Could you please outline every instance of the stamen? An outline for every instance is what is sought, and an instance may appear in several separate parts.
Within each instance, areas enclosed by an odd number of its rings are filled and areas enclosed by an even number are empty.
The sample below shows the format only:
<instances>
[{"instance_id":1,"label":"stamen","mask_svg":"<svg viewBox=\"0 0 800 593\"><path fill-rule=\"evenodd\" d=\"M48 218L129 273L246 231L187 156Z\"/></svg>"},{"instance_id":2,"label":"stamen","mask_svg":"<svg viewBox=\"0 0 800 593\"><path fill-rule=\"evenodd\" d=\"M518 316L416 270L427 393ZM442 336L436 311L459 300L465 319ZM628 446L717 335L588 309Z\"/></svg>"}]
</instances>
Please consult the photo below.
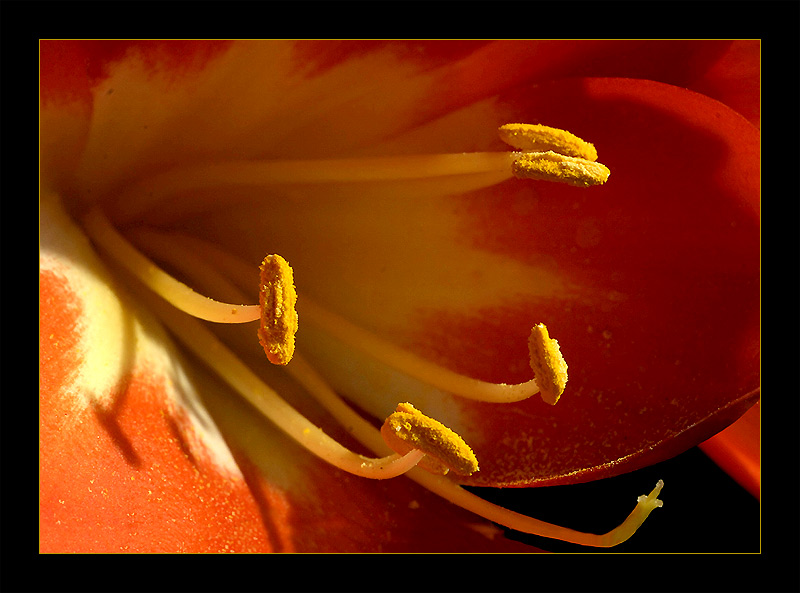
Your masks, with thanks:
<instances>
[{"instance_id":1,"label":"stamen","mask_svg":"<svg viewBox=\"0 0 800 593\"><path fill-rule=\"evenodd\" d=\"M568 379L567 372L567 365L562 355L557 341L549 338L549 334L545 325L540 323L532 328L529 340L530 364L538 383L542 400L551 405L555 405L564 391Z\"/></svg>"},{"instance_id":2,"label":"stamen","mask_svg":"<svg viewBox=\"0 0 800 593\"><path fill-rule=\"evenodd\" d=\"M564 155L591 161L597 161L597 152L593 144L587 142L567 131L542 125L510 123L502 126L497 130L502 141L519 150L542 152L551 151Z\"/></svg>"},{"instance_id":3,"label":"stamen","mask_svg":"<svg viewBox=\"0 0 800 593\"><path fill-rule=\"evenodd\" d=\"M470 475L479 470L478 461L472 450L459 435L439 422L421 413L409 403L402 403L397 406L396 411L386 419L381 429L381 434L388 445L400 454L416 449L426 452L427 457L420 462L420 466L435 474L446 475L450 469L460 475Z\"/></svg>"},{"instance_id":4,"label":"stamen","mask_svg":"<svg viewBox=\"0 0 800 593\"><path fill-rule=\"evenodd\" d=\"M307 297L303 295L302 306L304 321L316 326L369 356L440 390L473 400L497 403L510 403L525 400L540 391L535 379L519 384L490 383L462 375L424 359L377 336L351 323L345 319L323 308Z\"/></svg>"},{"instance_id":5,"label":"stamen","mask_svg":"<svg viewBox=\"0 0 800 593\"><path fill-rule=\"evenodd\" d=\"M512 166L512 172L516 178L559 182L578 187L589 187L605 183L610 174L610 170L602 164L575 157L565 156L552 151L542 152L521 153Z\"/></svg>"},{"instance_id":6,"label":"stamen","mask_svg":"<svg viewBox=\"0 0 800 593\"><path fill-rule=\"evenodd\" d=\"M634 510L620 526L605 535L586 534L540 521L492 504L469 492L450 479L413 466L435 460L466 476L479 469L475 455L459 436L440 423L419 413L411 404L400 404L379 432L344 403L308 363L298 356L285 368L363 444L377 453L387 449L381 435L406 454L395 453L378 458L367 458L343 447L309 422L256 376L239 358L197 320L168 307L151 292L138 290L167 327L193 352L278 427L312 453L339 468L360 476L381 479L405 473L424 487L459 506L506 527L529 533L590 546L613 546L629 538L654 508L662 506L658 497L663 481L648 495L640 497ZM537 152L515 153L477 153L473 155L427 155L381 159L347 159L335 161L270 161L259 163L224 163L174 171L134 186L116 202L121 219L143 213L170 195L216 186L313 183L340 183L473 175L489 186L509 177L509 168L518 177L559 181L582 187L604 183L610 171L596 162L595 148L569 133L542 126L512 124L501 129L501 136L514 147ZM277 256L269 256L262 264L260 307L228 305L205 298L159 269L120 236L103 215L94 210L85 219L87 232L102 250L154 292L187 313L212 321L255 321L267 309L258 334L263 342L282 344L283 350L293 350L296 318L279 331L273 328L293 306L296 297L289 267L282 268ZM485 401L520 401L540 390L536 380L517 385L483 383L438 367L384 341L309 302L303 302L313 320L339 338L389 364L446 391ZM533 328L529 345L532 365L546 402L554 404L564 389L567 368L557 344L541 323ZM280 360L288 360L284 355L272 353Z\"/></svg>"},{"instance_id":7,"label":"stamen","mask_svg":"<svg viewBox=\"0 0 800 593\"><path fill-rule=\"evenodd\" d=\"M293 280L293 271L285 259L278 255L268 255L263 261L260 268L259 301L262 313L258 334L259 340L270 362L277 365L286 365L292 358L295 347L295 334L298 328L298 317L295 307L297 296Z\"/></svg>"},{"instance_id":8,"label":"stamen","mask_svg":"<svg viewBox=\"0 0 800 593\"><path fill-rule=\"evenodd\" d=\"M116 230L99 210L92 210L84 217L84 227L95 244L115 261L124 267L157 294L181 310L197 318L218 323L245 323L258 320L262 314L258 305L236 305L219 302L199 294L186 285L180 282L159 268L132 245L121 235Z\"/></svg>"}]
</instances>

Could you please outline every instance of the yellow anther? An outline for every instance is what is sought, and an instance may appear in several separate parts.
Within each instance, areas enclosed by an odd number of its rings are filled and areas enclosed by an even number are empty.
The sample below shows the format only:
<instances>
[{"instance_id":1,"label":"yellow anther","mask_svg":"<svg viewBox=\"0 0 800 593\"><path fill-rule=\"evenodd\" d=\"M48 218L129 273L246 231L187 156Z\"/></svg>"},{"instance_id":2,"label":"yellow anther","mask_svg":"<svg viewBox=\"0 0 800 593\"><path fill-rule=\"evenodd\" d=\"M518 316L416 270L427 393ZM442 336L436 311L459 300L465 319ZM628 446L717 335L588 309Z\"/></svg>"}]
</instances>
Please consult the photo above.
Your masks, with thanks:
<instances>
[{"instance_id":1,"label":"yellow anther","mask_svg":"<svg viewBox=\"0 0 800 593\"><path fill-rule=\"evenodd\" d=\"M542 398L547 404L555 405L565 388L568 379L566 362L561 354L558 342L550 338L546 326L540 323L532 328L529 340L530 364L534 372L536 380Z\"/></svg>"},{"instance_id":2,"label":"yellow anther","mask_svg":"<svg viewBox=\"0 0 800 593\"><path fill-rule=\"evenodd\" d=\"M295 346L295 334L298 328L298 316L295 308L297 295L293 280L293 271L285 259L278 255L268 255L263 261L260 268L259 301L261 309L261 318L258 332L259 340L270 362L277 365L286 365L292 358Z\"/></svg>"},{"instance_id":3,"label":"yellow anther","mask_svg":"<svg viewBox=\"0 0 800 593\"><path fill-rule=\"evenodd\" d=\"M501 126L498 130L501 140L513 147L521 150L542 152L551 151L564 155L592 161L597 161L597 152L594 145L564 130L541 125L512 123Z\"/></svg>"},{"instance_id":4,"label":"yellow anther","mask_svg":"<svg viewBox=\"0 0 800 593\"><path fill-rule=\"evenodd\" d=\"M426 457L418 464L429 472L444 475L451 469L459 475L470 475L478 470L478 461L472 450L459 435L439 422L421 413L409 403L399 403L395 411L386 420L380 430L385 441L392 449L401 454L417 449L426 453Z\"/></svg>"},{"instance_id":5,"label":"yellow anther","mask_svg":"<svg viewBox=\"0 0 800 593\"><path fill-rule=\"evenodd\" d=\"M520 153L519 157L512 165L512 172L515 177L539 180L559 182L579 187L587 187L604 184L610 174L610 170L602 164L581 158L566 156L552 151L540 152Z\"/></svg>"}]
</instances>

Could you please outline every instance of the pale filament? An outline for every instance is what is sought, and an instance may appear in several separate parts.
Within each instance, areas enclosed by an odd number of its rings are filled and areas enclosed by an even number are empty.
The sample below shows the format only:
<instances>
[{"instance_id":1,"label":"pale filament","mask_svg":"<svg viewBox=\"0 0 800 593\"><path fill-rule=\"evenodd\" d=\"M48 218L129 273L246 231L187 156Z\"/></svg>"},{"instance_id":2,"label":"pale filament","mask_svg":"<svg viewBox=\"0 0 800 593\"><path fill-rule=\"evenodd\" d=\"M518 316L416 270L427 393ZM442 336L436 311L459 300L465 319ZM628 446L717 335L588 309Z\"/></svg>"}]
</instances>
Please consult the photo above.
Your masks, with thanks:
<instances>
[{"instance_id":1,"label":"pale filament","mask_svg":"<svg viewBox=\"0 0 800 593\"><path fill-rule=\"evenodd\" d=\"M440 390L473 400L496 403L510 403L524 400L539 392L535 378L521 384L497 384L483 381L460 374L424 359L375 335L368 331L325 309L304 295L302 303L303 320L324 330L338 339L381 362Z\"/></svg>"},{"instance_id":2,"label":"pale filament","mask_svg":"<svg viewBox=\"0 0 800 593\"><path fill-rule=\"evenodd\" d=\"M424 359L403 348L399 347L323 308L302 292L297 304L304 323L308 323L317 327L341 341L383 363L442 391L468 399L494 403L510 403L524 400L540 392L535 379L519 384L490 383L463 375ZM151 254L158 259L169 259L171 263L179 265L184 254L188 257L192 254L202 253L202 260L218 262L238 286L253 285L254 268L207 242L195 238L147 231L147 237L159 237L158 241L147 244ZM184 265L182 269L189 273L203 267Z\"/></svg>"},{"instance_id":3,"label":"pale filament","mask_svg":"<svg viewBox=\"0 0 800 593\"><path fill-rule=\"evenodd\" d=\"M450 479L415 467L405 475L425 488L452 503L481 517L514 530L525 533L592 547L612 547L629 539L643 523L653 509L663 506L657 496L663 486L663 482L659 482L650 494L638 497L637 504L627 518L619 526L604 534L594 534L582 532L543 521L516 512L490 502L466 490ZM346 404L336 392L306 360L297 353L292 364L285 368L354 438L377 454L385 453L388 449L379 431Z\"/></svg>"},{"instance_id":4,"label":"pale filament","mask_svg":"<svg viewBox=\"0 0 800 593\"><path fill-rule=\"evenodd\" d=\"M605 534L591 534L563 527L515 512L490 502L466 490L445 476L436 475L415 467L405 475L425 488L452 503L481 517L514 530L525 533L593 547L612 547L629 539L643 523L652 510L663 505L657 496L663 486L661 480L649 495L640 496L634 509L620 525ZM360 442L378 454L387 448L379 432L342 401L340 397L308 363L303 360L300 368L286 367L321 405Z\"/></svg>"},{"instance_id":5,"label":"pale filament","mask_svg":"<svg viewBox=\"0 0 800 593\"><path fill-rule=\"evenodd\" d=\"M91 210L84 219L84 226L91 236L113 260L122 265L160 296L178 308L195 317L208 321L223 323L245 323L259 320L261 314L259 305L237 305L222 303L201 295L159 268L132 245L112 226L104 215L97 210Z\"/></svg>"},{"instance_id":6,"label":"pale filament","mask_svg":"<svg viewBox=\"0 0 800 593\"><path fill-rule=\"evenodd\" d=\"M354 183L376 181L394 181L475 176L475 189L495 184L512 177L511 164L520 154L512 152L477 152L468 153L408 155L330 159L305 159L216 162L177 168L131 184L114 196L111 217L117 224L135 220L170 197L200 189L246 186L256 187L308 184Z\"/></svg>"}]
</instances>

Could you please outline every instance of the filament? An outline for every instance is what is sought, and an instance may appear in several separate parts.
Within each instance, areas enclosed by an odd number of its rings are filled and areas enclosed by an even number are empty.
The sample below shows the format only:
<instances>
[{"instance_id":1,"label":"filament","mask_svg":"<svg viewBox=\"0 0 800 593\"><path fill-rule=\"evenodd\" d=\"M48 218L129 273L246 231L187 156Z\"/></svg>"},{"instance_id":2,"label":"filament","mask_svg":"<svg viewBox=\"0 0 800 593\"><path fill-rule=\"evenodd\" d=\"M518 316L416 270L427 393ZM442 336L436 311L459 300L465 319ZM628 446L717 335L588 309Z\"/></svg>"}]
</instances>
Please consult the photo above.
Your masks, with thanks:
<instances>
[{"instance_id":1,"label":"filament","mask_svg":"<svg viewBox=\"0 0 800 593\"><path fill-rule=\"evenodd\" d=\"M85 228L97 246L115 261L124 267L157 294L181 310L195 317L208 321L223 323L246 323L260 319L261 314L259 305L233 305L219 302L199 294L158 267L140 252L115 229L101 212L95 209L89 212L84 219Z\"/></svg>"},{"instance_id":2,"label":"filament","mask_svg":"<svg viewBox=\"0 0 800 593\"><path fill-rule=\"evenodd\" d=\"M440 178L444 179L475 175L476 188L495 184L512 177L511 165L516 156L511 152L463 153L329 159L307 159L218 162L177 168L130 184L115 195L111 219L120 222L128 222L138 218L172 196L203 189L244 186L258 187L288 185L402 181Z\"/></svg>"},{"instance_id":3,"label":"filament","mask_svg":"<svg viewBox=\"0 0 800 593\"><path fill-rule=\"evenodd\" d=\"M492 503L470 492L446 477L433 474L419 468L414 468L405 475L431 492L460 507L493 522L520 532L592 547L612 547L629 539L654 509L663 505L657 496L664 484L660 481L649 495L639 497L633 510L621 524L607 533L601 535L582 532L539 520ZM387 450L379 431L349 407L308 362L298 355L287 369L328 412L355 438L362 444L378 454Z\"/></svg>"},{"instance_id":4,"label":"filament","mask_svg":"<svg viewBox=\"0 0 800 593\"><path fill-rule=\"evenodd\" d=\"M373 479L388 479L404 474L412 468L426 455L417 450L401 455L395 453L376 458L371 458L358 454L343 446L295 410L262 380L225 345L196 319L171 308L147 291L137 290L138 295L146 301L160 319L183 344L276 426L310 452L339 469L358 476Z\"/></svg>"},{"instance_id":5,"label":"filament","mask_svg":"<svg viewBox=\"0 0 800 593\"><path fill-rule=\"evenodd\" d=\"M325 309L304 295L303 300L303 320L324 330L338 339L383 363L436 388L472 400L496 403L510 403L525 400L540 391L535 379L518 384L491 383L465 376L424 359L407 350L393 344Z\"/></svg>"}]
</instances>

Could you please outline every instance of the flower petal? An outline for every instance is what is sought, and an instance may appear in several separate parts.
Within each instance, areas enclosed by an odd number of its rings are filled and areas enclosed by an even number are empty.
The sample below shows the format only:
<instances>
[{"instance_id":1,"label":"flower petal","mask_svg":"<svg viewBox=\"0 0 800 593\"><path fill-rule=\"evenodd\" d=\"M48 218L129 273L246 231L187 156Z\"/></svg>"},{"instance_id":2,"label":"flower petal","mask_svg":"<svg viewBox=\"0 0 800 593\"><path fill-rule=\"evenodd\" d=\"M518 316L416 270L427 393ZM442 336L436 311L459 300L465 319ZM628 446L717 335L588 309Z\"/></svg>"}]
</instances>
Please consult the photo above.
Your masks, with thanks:
<instances>
[{"instance_id":1,"label":"flower petal","mask_svg":"<svg viewBox=\"0 0 800 593\"><path fill-rule=\"evenodd\" d=\"M537 551L532 547L506 540L499 529L443 501L404 478L380 482L354 478L315 460L207 373L188 364L149 316L130 298L119 293L87 243L51 197L42 202L43 235L40 280L40 550L44 552L260 552L273 551L322 552L433 551L438 552Z\"/></svg>"},{"instance_id":2,"label":"flower petal","mask_svg":"<svg viewBox=\"0 0 800 593\"><path fill-rule=\"evenodd\" d=\"M740 418L730 426L710 439L700 444L700 448L725 471L754 496L760 499L761 489L760 404L757 403Z\"/></svg>"},{"instance_id":3,"label":"flower petal","mask_svg":"<svg viewBox=\"0 0 800 593\"><path fill-rule=\"evenodd\" d=\"M120 297L88 245L51 198L42 202L42 241L40 277L40 549L45 552L88 552L261 551L269 549L256 505L226 445L197 400L197 394L158 328L128 300Z\"/></svg>"},{"instance_id":4,"label":"flower petal","mask_svg":"<svg viewBox=\"0 0 800 593\"><path fill-rule=\"evenodd\" d=\"M643 76L708 90L752 118L752 105L728 93L737 52L718 42L642 44L638 53L626 42L505 42L450 45L403 43L341 44L341 52L322 55L310 44L245 43L174 50L153 43L106 44L101 55L67 51L53 86L59 109L42 109L43 169L48 182L88 201L163 167L202 159L371 153L375 151L438 150L431 137L467 150L486 145L489 129L475 130L503 113L533 114L545 124L564 122L608 152L613 184L620 177L622 194L600 199L543 187L534 194L503 189L465 196L461 201L419 195L373 224L363 224L376 209L368 198L348 205L336 252L329 252L325 207L295 225L276 230L247 223L230 230L267 231L264 238L234 241L238 253L263 257L265 244L296 245L298 228L316 241L304 245L310 289L340 311L465 373L501 381L529 378L519 356L518 338L530 322L547 321L568 357L574 399L585 405L577 422L515 403L496 416L445 395L437 405L444 419L484 437L491 483L518 483L593 466L591 477L622 471L689 446L736 417L753 399L743 386L757 387L758 328L754 316L752 238L758 219L751 131L718 104L646 83L588 83L584 89L557 85L527 90L524 97L500 103L491 97L523 82L583 73ZM140 366L75 375L76 361L60 363L41 377L55 387L100 377L113 402L120 373L132 379L123 403L153 399L147 393L163 394L161 371L152 376ZM338 384L352 394L369 396L375 412L398 401L390 389L384 400L373 397L398 377L367 367ZM252 451L240 443L232 446L251 496L243 505L263 509L260 480L250 475ZM657 204L672 200L684 209L678 214L656 207L663 219L648 221L654 210L635 202L645 190ZM717 154L720 146L731 151L713 182L697 163ZM677 328L689 321L702 324L694 338L717 348L684 343ZM651 130L665 131L667 139L648 163L636 144L653 148ZM526 236L532 216L560 223L548 226L548 238ZM339 372L350 370L359 360L328 347ZM624 462L591 450L593 445L632 452ZM267 499L300 509L312 501L287 503L269 481ZM410 222L413 237L384 231L397 220ZM672 357L693 366L686 375L674 379ZM626 233L645 227L653 241L628 241ZM412 241L417 251L397 260L398 247ZM652 163L668 164L677 180L653 170ZM512 222L496 215L501 207L519 214ZM78 317L60 320L54 330L80 324ZM428 287L450 286L416 295L418 278ZM671 395L669 414L652 422ZM739 329L723 323L744 312ZM750 290L729 298L742 279ZM373 240L378 246L366 258L360 251ZM503 432L524 417L530 426ZM472 126L454 125L477 112ZM608 369L594 371L599 352ZM335 193L327 205L339 215ZM702 208L692 199L712 196ZM158 406L174 405L174 392ZM707 125L706 113L715 113L715 125ZM652 388L642 400L628 397ZM520 474L510 463L528 463ZM376 96L393 98L375 107ZM695 384L712 387L699 395ZM68 330L61 341L78 339ZM566 203L574 216L563 218ZM721 294L730 302L715 306ZM650 59L679 54L681 59ZM192 419L184 432L198 428ZM44 287L55 281L45 274Z\"/></svg>"}]
</instances>

